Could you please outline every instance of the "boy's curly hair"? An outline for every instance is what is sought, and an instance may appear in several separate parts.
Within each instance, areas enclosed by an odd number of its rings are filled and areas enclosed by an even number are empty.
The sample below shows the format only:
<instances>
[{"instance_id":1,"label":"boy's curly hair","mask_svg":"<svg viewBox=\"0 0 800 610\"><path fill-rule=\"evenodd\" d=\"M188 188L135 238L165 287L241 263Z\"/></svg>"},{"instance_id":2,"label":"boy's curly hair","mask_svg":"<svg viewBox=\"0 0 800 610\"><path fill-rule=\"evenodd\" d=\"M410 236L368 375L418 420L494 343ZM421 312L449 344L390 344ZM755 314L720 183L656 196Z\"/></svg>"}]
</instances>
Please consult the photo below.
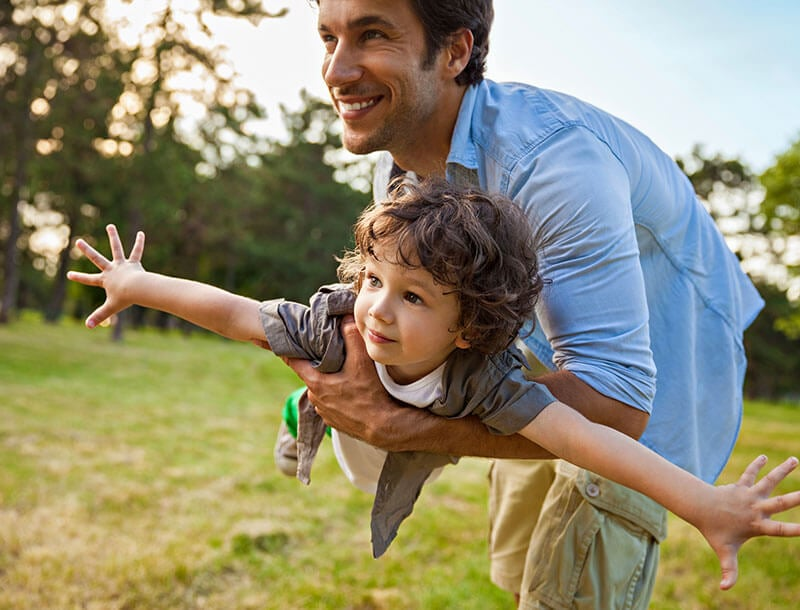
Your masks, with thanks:
<instances>
[{"instance_id":1,"label":"boy's curly hair","mask_svg":"<svg viewBox=\"0 0 800 610\"><path fill-rule=\"evenodd\" d=\"M457 295L460 308L456 331L461 331L473 349L486 354L498 353L513 341L526 321L533 319L535 305L544 283L539 273L533 234L526 216L513 202L499 195L490 195L478 189L457 187L437 178L417 185L405 184L390 190L389 200L371 205L363 212L354 227L355 247L341 258L338 272L341 282L354 282L356 290L360 289L366 256L375 257L374 244L388 240L396 246L398 263L412 269L420 267L431 273L436 282L453 290Z\"/></svg>"}]
</instances>

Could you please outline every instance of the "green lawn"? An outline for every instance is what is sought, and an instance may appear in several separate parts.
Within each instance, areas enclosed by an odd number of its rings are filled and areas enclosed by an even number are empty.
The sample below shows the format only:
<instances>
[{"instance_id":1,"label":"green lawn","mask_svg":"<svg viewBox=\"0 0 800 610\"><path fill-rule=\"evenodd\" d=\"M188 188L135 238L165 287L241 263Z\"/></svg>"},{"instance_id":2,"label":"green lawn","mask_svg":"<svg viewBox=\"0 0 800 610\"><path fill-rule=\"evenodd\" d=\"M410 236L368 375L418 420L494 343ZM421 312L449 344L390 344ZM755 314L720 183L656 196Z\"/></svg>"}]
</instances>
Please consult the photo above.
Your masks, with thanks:
<instances>
[{"instance_id":1,"label":"green lawn","mask_svg":"<svg viewBox=\"0 0 800 610\"><path fill-rule=\"evenodd\" d=\"M176 333L130 332L122 345L110 342L108 329L87 330L71 321L51 327L29 316L0 331L0 609L282 609L512 609L511 598L491 585L486 572L486 461L466 459L428 487L388 553L378 561L371 558L368 526L371 498L351 487L339 472L327 442L322 448L308 488L277 473L270 458L283 397L297 385L293 374L268 352L197 333L188 338ZM663 546L660 577L652 609L794 609L800 607L800 541L759 540L748 543L741 554L740 581L731 592L719 593L717 560L696 531L671 518L669 539ZM800 408L749 403L744 428L730 471L737 471L760 452L769 455L772 462L800 449ZM783 489L800 488L800 474L793 476Z\"/></svg>"}]
</instances>

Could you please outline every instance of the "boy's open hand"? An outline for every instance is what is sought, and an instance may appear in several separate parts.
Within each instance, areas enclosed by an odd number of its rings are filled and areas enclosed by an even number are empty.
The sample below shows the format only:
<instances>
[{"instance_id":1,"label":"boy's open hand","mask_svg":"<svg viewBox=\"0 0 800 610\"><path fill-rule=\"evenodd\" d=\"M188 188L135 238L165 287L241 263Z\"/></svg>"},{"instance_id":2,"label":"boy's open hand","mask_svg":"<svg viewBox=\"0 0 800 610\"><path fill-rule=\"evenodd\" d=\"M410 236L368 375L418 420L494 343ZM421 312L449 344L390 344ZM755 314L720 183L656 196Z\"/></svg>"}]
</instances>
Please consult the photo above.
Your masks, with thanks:
<instances>
[{"instance_id":1,"label":"boy's open hand","mask_svg":"<svg viewBox=\"0 0 800 610\"><path fill-rule=\"evenodd\" d=\"M134 303L125 299L125 284L133 273L144 272L141 262L145 240L144 232L138 232L129 257L125 257L124 250L117 229L112 223L106 227L113 259L109 260L82 239L77 240L76 247L99 269L100 273L87 273L72 271L67 272L67 278L85 285L101 287L106 291L106 299L103 305L97 308L86 320L86 327L92 328Z\"/></svg>"},{"instance_id":2,"label":"boy's open hand","mask_svg":"<svg viewBox=\"0 0 800 610\"><path fill-rule=\"evenodd\" d=\"M757 475L768 459L762 455L751 462L737 483L716 487L715 492L718 496L718 512L710 517L707 524L699 528L719 557L722 570L721 589L730 589L736 582L738 574L737 551L748 539L759 536L791 537L800 536L800 523L779 522L771 519L772 515L800 506L800 491L775 496L771 496L774 489L798 464L797 458L790 457L757 482Z\"/></svg>"}]
</instances>

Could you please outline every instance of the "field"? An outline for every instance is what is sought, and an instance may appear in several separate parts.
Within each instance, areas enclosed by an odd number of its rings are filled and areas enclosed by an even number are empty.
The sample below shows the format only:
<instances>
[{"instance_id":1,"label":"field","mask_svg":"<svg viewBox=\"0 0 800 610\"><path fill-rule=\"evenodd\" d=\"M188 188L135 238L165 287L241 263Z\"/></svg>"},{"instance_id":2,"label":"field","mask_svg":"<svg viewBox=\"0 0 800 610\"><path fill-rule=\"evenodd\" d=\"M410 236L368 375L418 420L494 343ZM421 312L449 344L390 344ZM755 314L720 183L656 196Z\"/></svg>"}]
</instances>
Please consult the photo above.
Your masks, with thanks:
<instances>
[{"instance_id":1,"label":"field","mask_svg":"<svg viewBox=\"0 0 800 610\"><path fill-rule=\"evenodd\" d=\"M308 487L275 471L271 455L283 397L298 385L293 373L269 353L202 334L148 331L128 332L122 344L110 342L108 329L87 330L71 320L51 327L28 315L0 333L0 610L300 609L512 609L512 599L489 582L486 552L486 461L467 458L427 488L387 554L378 560L371 559L368 526L371 498L349 485L338 471L328 443L324 443ZM671 517L669 537L665 543L652 609L795 609L800 607L800 540L758 540L747 543L740 555L740 581L732 591L719 593L717 559L691 527ZM748 403L739 445L722 481L729 482L756 454L767 453L772 464L800 449L800 407ZM800 488L800 473L795 473L781 489ZM797 509L786 517L800 521Z\"/></svg>"}]
</instances>

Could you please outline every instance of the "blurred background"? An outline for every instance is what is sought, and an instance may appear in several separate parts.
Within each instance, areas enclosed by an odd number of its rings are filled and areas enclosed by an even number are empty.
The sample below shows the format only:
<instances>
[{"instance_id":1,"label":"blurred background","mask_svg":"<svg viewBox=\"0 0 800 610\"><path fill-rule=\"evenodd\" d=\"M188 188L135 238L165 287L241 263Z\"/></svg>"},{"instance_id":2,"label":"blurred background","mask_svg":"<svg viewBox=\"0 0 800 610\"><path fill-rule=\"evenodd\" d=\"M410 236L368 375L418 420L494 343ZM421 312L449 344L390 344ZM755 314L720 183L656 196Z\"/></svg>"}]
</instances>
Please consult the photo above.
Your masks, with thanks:
<instances>
[{"instance_id":1,"label":"blurred background","mask_svg":"<svg viewBox=\"0 0 800 610\"><path fill-rule=\"evenodd\" d=\"M66 284L65 270L82 266L70 245L80 236L103 245L105 223L116 222L127 239L139 228L148 233L146 264L264 299L278 294L300 300L334 277L335 256L348 244L351 222L368 201L371 158L353 158L340 149L337 124L319 73L322 50L315 27L315 10L308 1L214 0L14 0L0 4L0 324L12 324L21 309L40 310L49 323L65 315L81 318L96 304L97 292ZM600 4L577 1L535 2L497 0L488 76L497 80L521 80L575 94L634 123L679 161L769 304L747 336L751 362L747 394L775 398L798 396L794 377L800 370L798 299L800 199L800 45L796 36L800 6L792 2L642 3L626 0ZM173 324L162 316L132 313L130 324Z\"/></svg>"},{"instance_id":2,"label":"blurred background","mask_svg":"<svg viewBox=\"0 0 800 610\"><path fill-rule=\"evenodd\" d=\"M489 583L486 543L486 461L464 459L429 487L388 555L376 562L369 556L368 523L371 498L346 484L327 445L322 447L310 489L276 472L270 456L285 396L299 384L291 371L270 354L210 336L163 314L132 308L106 328L88 332L80 324L101 298L101 291L65 281L67 269L91 269L72 246L80 236L107 253L104 225L116 222L127 245L139 228L147 232L145 267L207 282L260 300L280 296L302 301L335 276L335 256L350 244L351 224L369 200L372 157L354 157L341 150L339 127L320 75L322 55L312 3L304 0L0 0L0 610L207 608L481 609L514 607L511 597ZM639 0L497 0L487 77L497 80L519 80L573 94L618 115L645 132L680 164L768 304L745 335L749 361L743 429L722 483L731 482L757 454L768 454L773 465L796 451L800 430L800 192L800 2L725 0L646 2ZM782 540L755 540L742 551L740 583L730 594L716 591L717 562L696 531L673 517L663 550L653 610L800 608L800 544ZM798 488L795 474L778 491Z\"/></svg>"}]
</instances>

